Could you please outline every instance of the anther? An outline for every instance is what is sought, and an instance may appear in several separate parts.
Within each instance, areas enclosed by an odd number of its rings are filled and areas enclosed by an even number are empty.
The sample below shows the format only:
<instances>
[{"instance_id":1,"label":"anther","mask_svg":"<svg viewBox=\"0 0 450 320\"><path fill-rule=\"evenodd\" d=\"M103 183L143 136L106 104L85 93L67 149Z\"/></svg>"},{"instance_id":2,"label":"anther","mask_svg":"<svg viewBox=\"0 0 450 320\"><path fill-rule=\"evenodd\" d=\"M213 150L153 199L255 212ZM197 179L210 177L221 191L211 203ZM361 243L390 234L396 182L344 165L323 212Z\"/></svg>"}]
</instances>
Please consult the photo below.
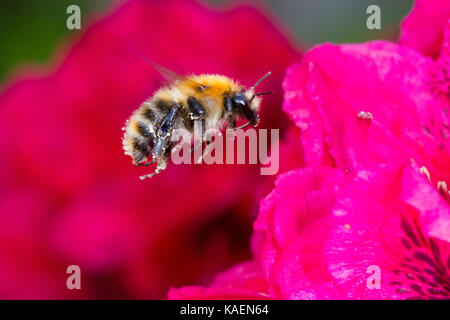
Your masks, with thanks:
<instances>
[{"instance_id":1,"label":"anther","mask_svg":"<svg viewBox=\"0 0 450 320\"><path fill-rule=\"evenodd\" d=\"M431 179L430 174L428 170L425 166L422 166L419 170L420 173L425 175L430 183L431 183Z\"/></svg>"},{"instance_id":2,"label":"anther","mask_svg":"<svg viewBox=\"0 0 450 320\"><path fill-rule=\"evenodd\" d=\"M437 186L438 190L441 191L441 190L446 193L448 192L447 185L445 181L438 181Z\"/></svg>"},{"instance_id":3,"label":"anther","mask_svg":"<svg viewBox=\"0 0 450 320\"><path fill-rule=\"evenodd\" d=\"M359 112L357 116L358 116L359 119L368 120L372 120L373 118L372 114L370 112L366 112L362 111L360 112Z\"/></svg>"}]
</instances>

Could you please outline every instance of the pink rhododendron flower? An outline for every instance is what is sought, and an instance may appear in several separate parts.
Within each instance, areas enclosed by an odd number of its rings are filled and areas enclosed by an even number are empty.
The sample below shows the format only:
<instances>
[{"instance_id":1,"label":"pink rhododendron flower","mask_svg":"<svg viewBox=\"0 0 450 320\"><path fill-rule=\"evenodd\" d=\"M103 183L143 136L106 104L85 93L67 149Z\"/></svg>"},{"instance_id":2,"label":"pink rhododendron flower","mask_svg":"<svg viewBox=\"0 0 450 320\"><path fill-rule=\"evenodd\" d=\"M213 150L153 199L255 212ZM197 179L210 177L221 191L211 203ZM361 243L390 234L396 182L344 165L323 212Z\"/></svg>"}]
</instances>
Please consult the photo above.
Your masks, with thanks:
<instances>
[{"instance_id":1,"label":"pink rhododendron flower","mask_svg":"<svg viewBox=\"0 0 450 320\"><path fill-rule=\"evenodd\" d=\"M327 168L299 169L282 175L278 178L275 190L262 201L260 214L255 224L256 229L266 233L266 241L261 260L270 286L272 297L284 299L413 299L426 298L445 299L450 297L450 248L449 205L429 182L416 165L412 164L401 168L380 168L370 171L360 171L352 181L347 181L342 170ZM374 289L369 270L374 267L379 270L380 286ZM431 232L434 236L429 236L429 228L434 225L438 232ZM434 213L446 214L445 221Z\"/></svg>"},{"instance_id":2,"label":"pink rhododendron flower","mask_svg":"<svg viewBox=\"0 0 450 320\"><path fill-rule=\"evenodd\" d=\"M149 59L180 72L204 72L223 73L249 85L270 69L273 75L260 85L262 89L274 90L275 94L264 99L261 118L263 127L285 128L290 124L279 108L282 98L281 81L286 67L301 56L275 26L255 8L242 6L223 11L205 7L193 1L169 1L133 0L125 3L97 23L85 28L77 41L48 75L35 75L26 71L0 95L0 238L0 296L10 298L165 298L170 286L205 283L218 271L251 256L247 244L251 230L251 212L256 210L262 178L256 166L199 166L189 165L171 166L161 175L143 184L138 178L146 169L133 167L121 148L122 127L125 120L161 83L155 71L125 47L130 46ZM69 291L65 286L67 265L79 264L83 275L83 291Z\"/></svg>"},{"instance_id":3,"label":"pink rhododendron flower","mask_svg":"<svg viewBox=\"0 0 450 320\"><path fill-rule=\"evenodd\" d=\"M444 39L444 27L448 22L450 18L450 2L446 0L417 0L411 12L402 23L401 28L401 35L399 41L400 45L405 45L415 49L428 56L435 58L439 56Z\"/></svg>"},{"instance_id":4,"label":"pink rhododendron flower","mask_svg":"<svg viewBox=\"0 0 450 320\"><path fill-rule=\"evenodd\" d=\"M359 178L349 184L333 210L328 223L332 225L326 236L327 240L323 247L316 247L316 250L323 250L328 269L334 283L345 298L360 299L450 299L450 238L449 217L450 207L443 199L439 199L438 191L429 185L426 177L419 173L419 169L414 163L391 175L381 171L368 173L367 179ZM428 210L434 210L435 205L447 214L446 225L442 226L438 237L428 235L429 221L424 222L420 214L430 215L427 218L436 222L441 219L429 214ZM374 283L369 277L371 266L377 268L379 273L379 287L373 287Z\"/></svg>"},{"instance_id":5,"label":"pink rhododendron flower","mask_svg":"<svg viewBox=\"0 0 450 320\"><path fill-rule=\"evenodd\" d=\"M359 45L325 45L317 47L306 54L301 63L290 68L284 84L286 90L284 108L302 131L301 137L307 166L315 167L316 175L323 170L322 165L333 166L353 181L349 183L331 183L335 188L346 186L336 197L330 191L328 195L334 202L314 221L297 212L301 206L295 203L302 200L302 196L294 196L288 201L270 194L263 202L255 227L266 232L268 244L264 250L262 261L274 295L284 298L348 298L357 299L448 298L450 291L449 265L450 213L446 183L449 177L448 111L449 99L438 90L448 79L436 83L436 75L445 70L446 66L409 49L385 42L377 41ZM371 266L380 267L383 284L378 291L368 287L366 269ZM279 180L274 193L278 195L281 188L302 193L304 189L293 180ZM416 165L403 167L410 159L415 159L431 179L431 185ZM440 60L445 58L446 41ZM314 212L314 203L307 207ZM280 223L288 229L280 229Z\"/></svg>"},{"instance_id":6,"label":"pink rhododendron flower","mask_svg":"<svg viewBox=\"0 0 450 320\"><path fill-rule=\"evenodd\" d=\"M440 180L450 181L450 150L448 120L449 99L435 90L443 84L436 83L436 74L442 71L441 65L411 49L382 41L374 41L363 44L347 45L335 45L327 44L316 47L305 55L301 63L291 67L284 82L285 94L284 108L290 115L293 120L302 130L301 138L304 149L306 166L331 165L350 173L369 165L369 161L376 162L402 163L410 158L415 159L420 165L428 168L434 183ZM357 116L362 111L369 112L374 117L368 135L368 142L361 139L360 129L361 124ZM369 145L366 153L361 143Z\"/></svg>"},{"instance_id":7,"label":"pink rhododendron flower","mask_svg":"<svg viewBox=\"0 0 450 320\"><path fill-rule=\"evenodd\" d=\"M450 79L444 77L437 79L436 74L447 74L449 59L447 48L450 40L447 36L443 46L442 54L436 62L410 49L393 44L379 41L358 45L323 45L307 53L301 63L290 68L284 83L286 94L284 107L299 127L303 128L301 137L304 148L306 164L310 166L332 165L354 175L361 168L371 167L375 163L387 163L392 166L399 165L412 158L429 171L432 182L436 187L442 181L449 181L450 173L450 152L448 122L449 97L443 90L450 85ZM365 128L356 115L361 111L368 111L373 117L371 128ZM448 214L442 217L441 222L449 218Z\"/></svg>"},{"instance_id":8,"label":"pink rhododendron flower","mask_svg":"<svg viewBox=\"0 0 450 320\"><path fill-rule=\"evenodd\" d=\"M276 182L276 188L262 201L258 218L255 224L255 229L265 233L266 241L262 250L261 261L271 287L271 293L273 297L281 299L293 299L338 298L339 294L332 284L323 259L323 252L315 252L316 247L320 245L320 237L326 229L320 222L323 217L329 215L339 193L346 181L344 174L338 170L330 168L314 169L309 168L291 171L279 176Z\"/></svg>"}]
</instances>

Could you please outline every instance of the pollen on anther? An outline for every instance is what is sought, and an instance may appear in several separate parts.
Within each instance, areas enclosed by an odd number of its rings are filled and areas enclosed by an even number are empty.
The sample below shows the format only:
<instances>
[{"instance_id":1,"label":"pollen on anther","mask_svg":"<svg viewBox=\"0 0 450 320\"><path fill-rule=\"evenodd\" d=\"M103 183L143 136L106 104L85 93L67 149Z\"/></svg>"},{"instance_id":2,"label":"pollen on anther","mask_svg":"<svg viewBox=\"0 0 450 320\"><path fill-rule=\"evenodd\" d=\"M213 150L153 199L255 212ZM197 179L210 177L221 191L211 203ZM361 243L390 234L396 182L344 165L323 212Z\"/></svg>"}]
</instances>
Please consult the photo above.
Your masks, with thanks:
<instances>
[{"instance_id":1,"label":"pollen on anther","mask_svg":"<svg viewBox=\"0 0 450 320\"><path fill-rule=\"evenodd\" d=\"M443 196L445 200L450 201L450 193L448 189L448 187L446 181L438 181L437 186L437 188L441 195Z\"/></svg>"},{"instance_id":2,"label":"pollen on anther","mask_svg":"<svg viewBox=\"0 0 450 320\"><path fill-rule=\"evenodd\" d=\"M428 170L425 166L422 166L419 170L420 173L425 175L430 183L431 183L431 179L430 174Z\"/></svg>"},{"instance_id":3,"label":"pollen on anther","mask_svg":"<svg viewBox=\"0 0 450 320\"><path fill-rule=\"evenodd\" d=\"M366 120L372 120L373 118L372 114L369 112L368 112L363 111L359 112L357 116L358 116L359 119Z\"/></svg>"},{"instance_id":4,"label":"pollen on anther","mask_svg":"<svg viewBox=\"0 0 450 320\"><path fill-rule=\"evenodd\" d=\"M438 181L437 185L437 189L440 190L441 190L446 193L448 192L447 183L444 181Z\"/></svg>"}]
</instances>

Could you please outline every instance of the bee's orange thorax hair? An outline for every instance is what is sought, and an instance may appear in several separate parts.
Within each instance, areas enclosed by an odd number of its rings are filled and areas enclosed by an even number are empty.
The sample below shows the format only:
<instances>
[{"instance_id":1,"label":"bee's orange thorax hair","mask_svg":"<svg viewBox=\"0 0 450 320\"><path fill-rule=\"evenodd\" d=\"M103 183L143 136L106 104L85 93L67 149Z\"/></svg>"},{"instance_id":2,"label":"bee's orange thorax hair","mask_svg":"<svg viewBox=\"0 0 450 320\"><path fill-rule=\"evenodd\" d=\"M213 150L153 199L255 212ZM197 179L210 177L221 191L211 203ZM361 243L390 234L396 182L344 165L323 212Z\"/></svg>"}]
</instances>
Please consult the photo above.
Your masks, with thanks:
<instances>
[{"instance_id":1,"label":"bee's orange thorax hair","mask_svg":"<svg viewBox=\"0 0 450 320\"><path fill-rule=\"evenodd\" d=\"M212 127L222 120L224 100L225 95L229 94L233 94L241 90L245 90L245 88L231 78L221 75L201 74L203 75L196 75L188 76L184 79L179 80L166 87L159 89L155 94L153 99L157 100L172 101L178 103L186 108L187 106L187 98L192 97L199 101L204 106L207 117L207 127Z\"/></svg>"},{"instance_id":2,"label":"bee's orange thorax hair","mask_svg":"<svg viewBox=\"0 0 450 320\"><path fill-rule=\"evenodd\" d=\"M195 82L187 82L191 85L196 82L203 84L208 87L204 92L211 95L216 94L222 95L226 92L236 92L242 89L242 86L231 78L221 75L202 74L197 76L192 76L188 78Z\"/></svg>"},{"instance_id":3,"label":"bee's orange thorax hair","mask_svg":"<svg viewBox=\"0 0 450 320\"><path fill-rule=\"evenodd\" d=\"M244 89L240 84L228 77L220 75L203 74L201 75L194 75L186 77L186 79L177 81L170 86L159 89L155 94L155 98L166 100L176 100L176 102L183 103L185 98L190 96L195 98L200 101L205 97L218 98L223 99L224 95L228 93L233 93ZM202 87L198 84L205 85Z\"/></svg>"}]
</instances>

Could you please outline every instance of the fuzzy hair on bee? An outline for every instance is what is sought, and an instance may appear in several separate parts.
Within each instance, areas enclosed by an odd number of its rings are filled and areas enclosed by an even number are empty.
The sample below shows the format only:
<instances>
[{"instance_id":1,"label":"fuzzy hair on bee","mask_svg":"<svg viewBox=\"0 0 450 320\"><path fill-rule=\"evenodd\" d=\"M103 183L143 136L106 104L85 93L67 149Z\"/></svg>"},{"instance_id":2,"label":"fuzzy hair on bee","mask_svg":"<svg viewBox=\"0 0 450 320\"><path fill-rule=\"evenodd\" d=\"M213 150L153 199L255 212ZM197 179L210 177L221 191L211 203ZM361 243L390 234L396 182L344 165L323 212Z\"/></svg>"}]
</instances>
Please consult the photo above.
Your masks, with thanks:
<instances>
[{"instance_id":1,"label":"fuzzy hair on bee","mask_svg":"<svg viewBox=\"0 0 450 320\"><path fill-rule=\"evenodd\" d=\"M255 83L252 87L246 88L238 82L226 76L213 74L190 75L182 76L152 62L147 61L169 82L154 93L152 97L143 102L127 121L124 128L123 147L125 154L131 156L133 164L137 166L147 166L156 162L155 172L139 177L143 180L154 176L166 168L171 151L174 146L170 136L175 129L184 129L193 134L195 121L200 121L203 135L207 129L223 129L226 125L228 129L238 129L250 124L256 127L259 122L258 112L261 101L261 95L272 93L270 92L255 93L256 86L271 73L269 72ZM239 118L247 119L246 125L236 128L236 123ZM205 141L208 145L211 141Z\"/></svg>"}]
</instances>

